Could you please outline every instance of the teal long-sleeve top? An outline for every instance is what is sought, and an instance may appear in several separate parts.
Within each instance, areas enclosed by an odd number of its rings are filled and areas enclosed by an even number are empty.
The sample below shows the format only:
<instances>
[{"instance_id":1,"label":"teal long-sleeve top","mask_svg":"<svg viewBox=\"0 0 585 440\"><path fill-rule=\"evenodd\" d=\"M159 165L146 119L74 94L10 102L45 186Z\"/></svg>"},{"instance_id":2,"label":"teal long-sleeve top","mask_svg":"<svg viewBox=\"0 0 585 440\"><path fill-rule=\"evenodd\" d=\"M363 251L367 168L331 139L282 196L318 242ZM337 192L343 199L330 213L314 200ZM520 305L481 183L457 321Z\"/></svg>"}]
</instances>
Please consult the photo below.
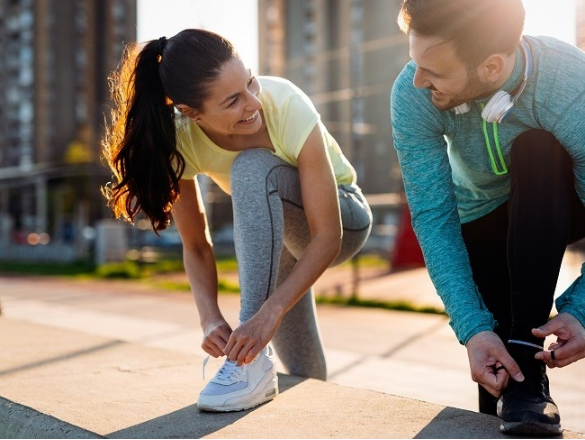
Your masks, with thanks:
<instances>
[{"instance_id":1,"label":"teal long-sleeve top","mask_svg":"<svg viewBox=\"0 0 585 440\"><path fill-rule=\"evenodd\" d=\"M482 127L481 109L488 99L471 102L471 111L458 116L453 111L440 111L432 105L429 90L415 88L413 82L416 66L412 60L405 67L394 84L391 97L391 118L394 142L402 172L405 190L412 216L412 223L422 249L429 274L450 318L450 324L461 344L465 344L477 332L494 329L496 323L485 305L473 280L468 256L461 234L461 224L473 221L487 214L507 200L510 192L510 174L497 175L493 170ZM509 170L511 145L517 136L530 129L540 129L552 133L572 158L576 190L581 200L585 205L585 53L578 48L550 37L525 37L531 49L532 67L526 87L520 96L511 115L496 127L503 158ZM585 264L578 279L556 300L557 311L574 315L585 327ZM518 46L515 67L510 77L500 90L511 92L523 81L525 59ZM492 124L487 124L487 133L493 149L495 142Z\"/></svg>"}]
</instances>

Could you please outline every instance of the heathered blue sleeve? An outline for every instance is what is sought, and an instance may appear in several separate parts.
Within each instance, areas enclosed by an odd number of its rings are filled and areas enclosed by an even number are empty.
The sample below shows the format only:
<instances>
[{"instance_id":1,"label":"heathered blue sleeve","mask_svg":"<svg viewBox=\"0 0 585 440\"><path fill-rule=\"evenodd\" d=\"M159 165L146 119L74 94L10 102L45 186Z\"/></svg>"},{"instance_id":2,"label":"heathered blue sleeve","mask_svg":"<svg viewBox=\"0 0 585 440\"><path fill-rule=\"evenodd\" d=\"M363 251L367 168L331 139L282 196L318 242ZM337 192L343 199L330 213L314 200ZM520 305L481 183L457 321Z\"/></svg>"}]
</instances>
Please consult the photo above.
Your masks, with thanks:
<instances>
[{"instance_id":1,"label":"heathered blue sleeve","mask_svg":"<svg viewBox=\"0 0 585 440\"><path fill-rule=\"evenodd\" d=\"M462 237L446 143L443 136L445 132L443 117L439 111L432 106L428 91L415 88L413 84L415 65L411 61L400 74L393 87L391 98L391 118L394 142L403 177L405 190L411 212L413 227L422 249L429 274L450 318L450 323L460 343L464 344L479 331L494 330L495 322L492 315L487 309L473 280L468 256Z\"/></svg>"},{"instance_id":2,"label":"heathered blue sleeve","mask_svg":"<svg viewBox=\"0 0 585 440\"><path fill-rule=\"evenodd\" d=\"M576 190L581 200L585 205L585 52L575 47L551 38L541 37L537 40L531 40L540 56L538 57L539 85L535 98L536 102L535 111L542 128L552 133L568 152L572 159ZM556 301L556 307L559 312L569 313L577 318L585 328L585 282L581 275ZM585 265L580 272L585 275Z\"/></svg>"}]
</instances>

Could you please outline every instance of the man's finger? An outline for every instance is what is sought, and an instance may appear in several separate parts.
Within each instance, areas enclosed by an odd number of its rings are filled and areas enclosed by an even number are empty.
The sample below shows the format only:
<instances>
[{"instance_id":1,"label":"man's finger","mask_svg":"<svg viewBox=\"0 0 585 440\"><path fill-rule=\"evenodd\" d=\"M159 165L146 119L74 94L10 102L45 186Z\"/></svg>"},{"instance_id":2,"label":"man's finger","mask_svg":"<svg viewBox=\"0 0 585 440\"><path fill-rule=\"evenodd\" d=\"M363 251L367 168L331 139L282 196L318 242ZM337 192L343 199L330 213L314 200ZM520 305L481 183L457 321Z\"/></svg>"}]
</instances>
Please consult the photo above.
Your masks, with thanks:
<instances>
[{"instance_id":1,"label":"man's finger","mask_svg":"<svg viewBox=\"0 0 585 440\"><path fill-rule=\"evenodd\" d=\"M506 387L509 379L509 376L503 368L497 372L487 372L480 378L478 382L491 394L495 397L499 397L504 388Z\"/></svg>"},{"instance_id":2,"label":"man's finger","mask_svg":"<svg viewBox=\"0 0 585 440\"><path fill-rule=\"evenodd\" d=\"M539 338L544 338L553 334L559 337L566 339L567 333L567 326L571 322L571 318L568 318L562 314L556 316L545 324L537 328L532 329L532 334Z\"/></svg>"},{"instance_id":3,"label":"man's finger","mask_svg":"<svg viewBox=\"0 0 585 440\"><path fill-rule=\"evenodd\" d=\"M507 372L515 381L520 382L524 381L524 376L519 366L507 352L499 357L499 360L504 367Z\"/></svg>"}]
</instances>

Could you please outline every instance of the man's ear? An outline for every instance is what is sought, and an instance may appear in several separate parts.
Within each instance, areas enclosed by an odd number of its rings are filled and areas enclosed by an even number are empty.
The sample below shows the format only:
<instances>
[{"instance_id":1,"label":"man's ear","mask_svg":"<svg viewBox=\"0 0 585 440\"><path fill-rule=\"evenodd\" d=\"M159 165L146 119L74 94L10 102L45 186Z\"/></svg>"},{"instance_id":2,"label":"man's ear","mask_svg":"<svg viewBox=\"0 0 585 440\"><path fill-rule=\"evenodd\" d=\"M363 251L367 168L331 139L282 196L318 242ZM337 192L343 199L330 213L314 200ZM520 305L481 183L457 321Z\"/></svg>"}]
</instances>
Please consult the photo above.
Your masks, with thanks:
<instances>
[{"instance_id":1,"label":"man's ear","mask_svg":"<svg viewBox=\"0 0 585 440\"><path fill-rule=\"evenodd\" d=\"M492 54L482 62L478 68L478 73L479 77L482 81L489 82L498 82L505 69L506 59L504 55L500 54Z\"/></svg>"}]
</instances>

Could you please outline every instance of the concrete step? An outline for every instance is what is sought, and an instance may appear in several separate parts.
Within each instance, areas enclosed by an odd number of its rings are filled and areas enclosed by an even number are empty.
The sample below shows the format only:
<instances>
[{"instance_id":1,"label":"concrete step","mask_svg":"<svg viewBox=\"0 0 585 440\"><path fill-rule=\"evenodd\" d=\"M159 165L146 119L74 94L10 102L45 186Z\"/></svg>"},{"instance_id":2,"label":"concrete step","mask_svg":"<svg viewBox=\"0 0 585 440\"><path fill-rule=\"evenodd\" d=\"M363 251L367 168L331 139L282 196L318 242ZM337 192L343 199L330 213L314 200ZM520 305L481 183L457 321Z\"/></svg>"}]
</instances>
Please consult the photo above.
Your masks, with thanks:
<instances>
[{"instance_id":1,"label":"concrete step","mask_svg":"<svg viewBox=\"0 0 585 440\"><path fill-rule=\"evenodd\" d=\"M221 414L199 412L194 402L204 382L200 374L202 357L72 330L3 317L0 321L1 348L0 359L0 438L335 438L510 438L499 433L499 419L469 411L367 390L280 374L280 395L273 401L249 411ZM585 438L583 434L565 430L562 438Z\"/></svg>"}]
</instances>

